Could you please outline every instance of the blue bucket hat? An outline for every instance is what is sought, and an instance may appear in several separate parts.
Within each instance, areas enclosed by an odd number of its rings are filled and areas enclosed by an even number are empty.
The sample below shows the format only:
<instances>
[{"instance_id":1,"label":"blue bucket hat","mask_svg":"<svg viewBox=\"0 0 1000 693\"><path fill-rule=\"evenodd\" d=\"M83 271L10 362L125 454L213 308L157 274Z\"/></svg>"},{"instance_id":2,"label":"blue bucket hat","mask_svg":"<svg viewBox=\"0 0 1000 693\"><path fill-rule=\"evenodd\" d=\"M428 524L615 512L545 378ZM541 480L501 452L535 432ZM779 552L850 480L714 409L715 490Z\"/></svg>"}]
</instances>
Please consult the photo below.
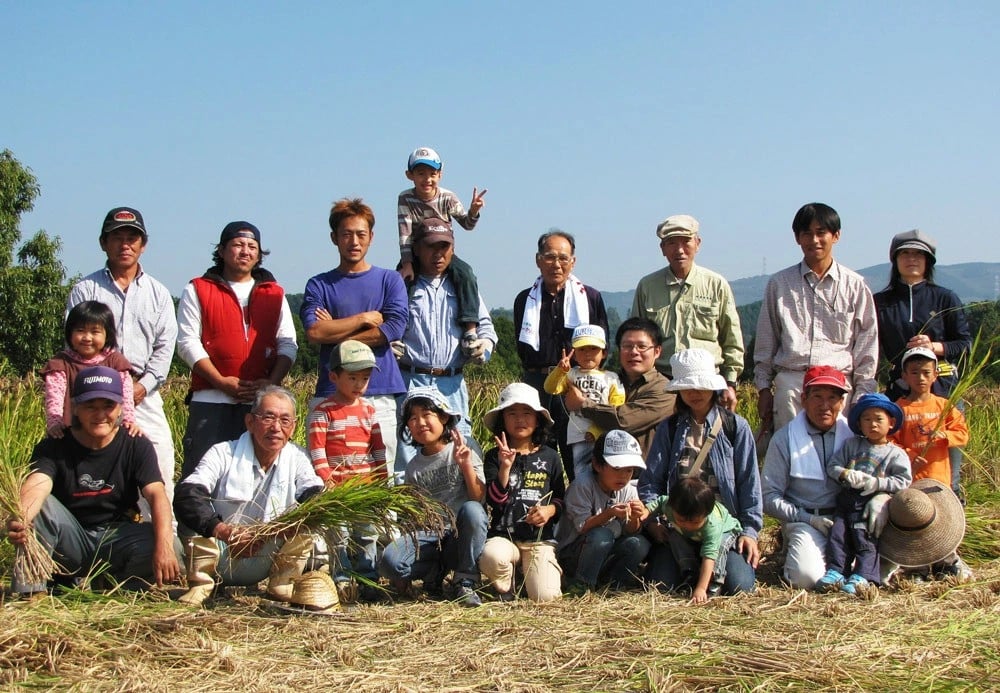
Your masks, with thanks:
<instances>
[{"instance_id":1,"label":"blue bucket hat","mask_svg":"<svg viewBox=\"0 0 1000 693\"><path fill-rule=\"evenodd\" d=\"M894 424L889 433L890 435L898 431L902 424L904 415L900 407L889 399L886 395L879 393L865 394L855 402L848 413L848 423L851 430L856 434L861 435L860 422L860 417L863 412L872 408L878 408L883 410L894 420Z\"/></svg>"}]
</instances>

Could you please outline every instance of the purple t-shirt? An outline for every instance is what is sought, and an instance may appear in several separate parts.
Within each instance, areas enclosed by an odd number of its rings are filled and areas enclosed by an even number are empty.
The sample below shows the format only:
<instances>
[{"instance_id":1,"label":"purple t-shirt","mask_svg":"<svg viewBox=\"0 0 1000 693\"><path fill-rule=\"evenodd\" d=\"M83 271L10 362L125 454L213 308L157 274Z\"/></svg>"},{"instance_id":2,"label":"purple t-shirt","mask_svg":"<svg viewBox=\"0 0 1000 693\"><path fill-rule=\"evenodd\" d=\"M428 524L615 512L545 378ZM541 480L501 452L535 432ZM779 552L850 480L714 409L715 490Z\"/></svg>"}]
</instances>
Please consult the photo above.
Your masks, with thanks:
<instances>
[{"instance_id":1,"label":"purple t-shirt","mask_svg":"<svg viewBox=\"0 0 1000 693\"><path fill-rule=\"evenodd\" d=\"M395 395L407 391L399 367L388 343L402 338L408 319L408 300L404 283L397 272L373 266L364 272L345 274L336 269L312 277L306 284L300 315L304 328L308 330L317 320L315 313L316 308L324 308L336 319L374 310L382 314L384 323L378 327L386 338L387 344L373 348L378 368L373 371L366 395ZM316 397L328 397L336 390L329 378L328 364L333 345L326 344L321 347Z\"/></svg>"}]
</instances>

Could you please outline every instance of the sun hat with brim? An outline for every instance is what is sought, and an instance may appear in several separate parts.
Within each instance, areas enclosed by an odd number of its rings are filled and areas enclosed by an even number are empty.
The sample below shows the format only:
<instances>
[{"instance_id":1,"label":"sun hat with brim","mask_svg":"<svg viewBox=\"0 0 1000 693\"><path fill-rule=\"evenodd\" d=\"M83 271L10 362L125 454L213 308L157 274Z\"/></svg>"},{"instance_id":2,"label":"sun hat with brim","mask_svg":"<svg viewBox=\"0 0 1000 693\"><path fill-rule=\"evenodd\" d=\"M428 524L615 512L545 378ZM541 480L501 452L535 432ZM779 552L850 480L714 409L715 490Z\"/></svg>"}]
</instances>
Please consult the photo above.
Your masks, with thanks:
<instances>
[{"instance_id":1,"label":"sun hat with brim","mask_svg":"<svg viewBox=\"0 0 1000 693\"><path fill-rule=\"evenodd\" d=\"M728 385L725 380L717 371L714 358L708 351L698 348L690 348L675 353L670 360L672 378L666 386L666 391L697 390L705 390L718 391L727 389Z\"/></svg>"},{"instance_id":2,"label":"sun hat with brim","mask_svg":"<svg viewBox=\"0 0 1000 693\"><path fill-rule=\"evenodd\" d=\"M913 483L910 487L896 493L889 502L889 519L879 539L879 552L882 557L904 567L926 566L941 561L957 550L964 536L966 522L963 508L959 499L949 487L934 479L924 478Z\"/></svg>"},{"instance_id":3,"label":"sun hat with brim","mask_svg":"<svg viewBox=\"0 0 1000 693\"><path fill-rule=\"evenodd\" d=\"M305 611L315 613L332 613L339 610L339 598L335 583L328 573L317 571L311 571L292 579L292 591L289 601L290 606L300 607Z\"/></svg>"},{"instance_id":4,"label":"sun hat with brim","mask_svg":"<svg viewBox=\"0 0 1000 693\"><path fill-rule=\"evenodd\" d=\"M860 424L860 418L864 411L874 408L882 409L895 421L889 432L890 435L898 431L903 423L903 413L900 407L883 394L879 393L862 395L852 406L848 415L848 423L850 428L855 434L862 435Z\"/></svg>"},{"instance_id":5,"label":"sun hat with brim","mask_svg":"<svg viewBox=\"0 0 1000 693\"><path fill-rule=\"evenodd\" d=\"M422 399L430 401L432 405L445 413L450 419L451 423L457 425L462 417L461 413L455 410L445 397L436 387L430 386L418 386L410 389L405 396L400 411L405 413L408 405L415 400ZM405 421L400 424L406 425Z\"/></svg>"},{"instance_id":6,"label":"sun hat with brim","mask_svg":"<svg viewBox=\"0 0 1000 693\"><path fill-rule=\"evenodd\" d=\"M550 414L540 403L538 392L532 387L524 383L512 383L501 391L499 404L484 415L484 423L489 431L496 430L496 424L502 410L513 405L520 404L528 406L545 418L550 425L554 423Z\"/></svg>"}]
</instances>

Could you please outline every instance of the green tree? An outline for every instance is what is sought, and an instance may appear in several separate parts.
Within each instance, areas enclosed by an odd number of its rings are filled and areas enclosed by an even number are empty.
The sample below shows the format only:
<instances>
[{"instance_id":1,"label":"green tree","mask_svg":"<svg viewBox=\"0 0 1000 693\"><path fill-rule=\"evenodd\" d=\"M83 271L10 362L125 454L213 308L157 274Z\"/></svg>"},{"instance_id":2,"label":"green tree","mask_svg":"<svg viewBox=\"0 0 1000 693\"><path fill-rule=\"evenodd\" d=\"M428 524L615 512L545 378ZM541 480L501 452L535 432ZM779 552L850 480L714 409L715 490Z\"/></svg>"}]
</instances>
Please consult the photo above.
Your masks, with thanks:
<instances>
[{"instance_id":1,"label":"green tree","mask_svg":"<svg viewBox=\"0 0 1000 693\"><path fill-rule=\"evenodd\" d=\"M59 259L60 241L40 230L15 252L15 247L21 238L19 227L21 215L31 210L40 190L37 180L30 170L20 164L10 151L5 149L0 155L0 316L0 366L21 375L40 365L58 350L62 343L63 314L69 287L65 283L65 268Z\"/></svg>"}]
</instances>

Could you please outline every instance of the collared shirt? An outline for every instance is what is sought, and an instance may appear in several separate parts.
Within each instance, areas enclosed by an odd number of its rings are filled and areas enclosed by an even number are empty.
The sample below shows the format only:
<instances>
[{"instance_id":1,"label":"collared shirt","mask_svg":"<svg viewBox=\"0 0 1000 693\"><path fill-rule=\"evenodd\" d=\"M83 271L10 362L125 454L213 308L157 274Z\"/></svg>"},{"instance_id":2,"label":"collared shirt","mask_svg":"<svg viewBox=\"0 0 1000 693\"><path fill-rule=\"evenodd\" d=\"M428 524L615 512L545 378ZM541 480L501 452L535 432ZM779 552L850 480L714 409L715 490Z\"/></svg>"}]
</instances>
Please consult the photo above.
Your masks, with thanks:
<instances>
[{"instance_id":1,"label":"collared shirt","mask_svg":"<svg viewBox=\"0 0 1000 693\"><path fill-rule=\"evenodd\" d=\"M137 274L125 292L120 288L106 267L87 276L74 286L67 299L67 312L79 303L89 300L98 301L108 306L114 315L119 349L132 365L132 372L149 394L155 391L166 381L177 335L177 327L171 295L165 286L144 272L140 266Z\"/></svg>"},{"instance_id":2,"label":"collared shirt","mask_svg":"<svg viewBox=\"0 0 1000 693\"><path fill-rule=\"evenodd\" d=\"M460 348L463 331L457 322L458 308L456 293L452 281L446 276L434 278L417 276L409 298L409 318L402 340L406 349L400 365L405 369L407 365L424 368L459 368L468 360L462 353ZM498 340L489 313L480 295L479 300L477 334L479 338L488 340L492 343L488 351L492 352Z\"/></svg>"},{"instance_id":3,"label":"collared shirt","mask_svg":"<svg viewBox=\"0 0 1000 693\"><path fill-rule=\"evenodd\" d=\"M774 433L767 450L761 477L764 513L784 522L808 522L810 513L804 508L818 509L833 507L840 489L839 484L827 475L822 480L792 477L790 473L791 468L789 426L785 425ZM815 449L824 468L835 453L836 425L825 432L816 428L807 420L805 429L812 439Z\"/></svg>"},{"instance_id":4,"label":"collared shirt","mask_svg":"<svg viewBox=\"0 0 1000 693\"><path fill-rule=\"evenodd\" d=\"M642 278L637 285L631 310L631 316L648 318L660 326L664 334L662 354L655 364L658 370L669 377L671 373L670 358L675 352L690 348L703 348L713 355L722 375L727 382L735 383L743 369L744 359L744 344L734 296L729 284L721 275L694 264L685 280L677 278L668 266Z\"/></svg>"},{"instance_id":5,"label":"collared shirt","mask_svg":"<svg viewBox=\"0 0 1000 693\"><path fill-rule=\"evenodd\" d=\"M842 371L852 386L854 399L877 390L875 378L878 352L878 331L873 297L864 280L860 275L835 262L823 277L819 278L803 261L773 275L767 285L757 325L754 380L758 390L770 388L777 371L805 371L812 365L828 365Z\"/></svg>"},{"instance_id":6,"label":"collared shirt","mask_svg":"<svg viewBox=\"0 0 1000 693\"><path fill-rule=\"evenodd\" d=\"M580 411L581 415L591 421L603 430L621 429L630 433L640 444L644 457L648 454L658 424L672 413L676 395L666 390L667 378L653 368L630 383L624 371L618 373L625 390L625 404L617 406L593 403L589 400L585 400Z\"/></svg>"},{"instance_id":7,"label":"collared shirt","mask_svg":"<svg viewBox=\"0 0 1000 693\"><path fill-rule=\"evenodd\" d=\"M520 340L516 340L516 349L524 368L544 368L555 366L560 361L563 350L570 351L573 329L565 327L564 309L565 285L558 293L552 294L543 288L541 299L539 329L539 350L534 349ZM601 326L607 334L609 328L605 304L599 291L585 284L589 313L590 324ZM513 311L515 335L520 331L524 316L527 299L531 288L520 291L515 299ZM608 335L608 343L613 342L612 335Z\"/></svg>"}]
</instances>

